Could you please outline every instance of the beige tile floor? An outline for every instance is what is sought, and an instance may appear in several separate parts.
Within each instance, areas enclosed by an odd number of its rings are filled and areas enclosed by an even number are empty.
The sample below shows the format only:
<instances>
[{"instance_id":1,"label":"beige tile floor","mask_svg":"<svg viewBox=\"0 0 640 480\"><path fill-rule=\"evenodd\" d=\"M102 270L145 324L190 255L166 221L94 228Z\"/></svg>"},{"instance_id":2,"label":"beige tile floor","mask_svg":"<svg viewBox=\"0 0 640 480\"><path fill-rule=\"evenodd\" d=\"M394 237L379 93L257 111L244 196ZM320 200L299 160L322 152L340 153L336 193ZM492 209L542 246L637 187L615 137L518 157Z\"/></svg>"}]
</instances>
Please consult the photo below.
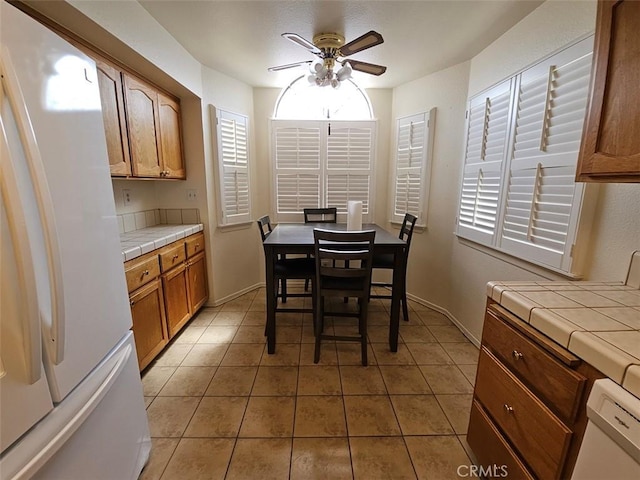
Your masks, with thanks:
<instances>
[{"instance_id":1,"label":"beige tile floor","mask_svg":"<svg viewBox=\"0 0 640 480\"><path fill-rule=\"evenodd\" d=\"M465 437L479 352L445 316L416 303L410 304L410 322L401 321L398 353L388 351L388 300L372 300L369 309L369 367L360 366L360 344L323 342L320 364L313 365L313 332L310 314L278 314L276 354L267 355L264 336L265 296L263 289L249 293L218 308L204 308L143 374L143 383L153 446L150 459L140 479L261 479L455 479L458 466L470 464ZM342 319L328 320L326 330L345 333L354 328ZM302 299L289 299L290 306L303 304Z\"/></svg>"}]
</instances>

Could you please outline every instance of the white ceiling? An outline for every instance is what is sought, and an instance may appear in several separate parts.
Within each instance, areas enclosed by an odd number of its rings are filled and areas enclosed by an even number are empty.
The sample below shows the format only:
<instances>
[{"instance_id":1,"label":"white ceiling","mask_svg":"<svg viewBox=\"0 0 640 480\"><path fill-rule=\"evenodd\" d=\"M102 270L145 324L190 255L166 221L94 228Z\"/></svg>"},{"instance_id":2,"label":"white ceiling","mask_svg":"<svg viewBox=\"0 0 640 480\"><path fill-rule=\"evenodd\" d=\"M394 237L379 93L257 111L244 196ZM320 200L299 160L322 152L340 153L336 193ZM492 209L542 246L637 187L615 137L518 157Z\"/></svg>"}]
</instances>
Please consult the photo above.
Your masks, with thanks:
<instances>
[{"instance_id":1,"label":"white ceiling","mask_svg":"<svg viewBox=\"0 0 640 480\"><path fill-rule=\"evenodd\" d=\"M262 87L282 87L307 70L302 67L275 73L266 71L268 67L317 58L301 47L279 36L284 32L297 33L310 41L316 33L333 32L343 34L347 42L371 30L377 30L384 38L384 43L353 55L354 59L388 66L387 72L380 77L354 72L354 80L364 88L391 88L470 59L542 3L542 0L429 0L415 1L349 0L263 0L255 1L233 0L139 0L140 4L201 63L253 86Z\"/></svg>"}]
</instances>

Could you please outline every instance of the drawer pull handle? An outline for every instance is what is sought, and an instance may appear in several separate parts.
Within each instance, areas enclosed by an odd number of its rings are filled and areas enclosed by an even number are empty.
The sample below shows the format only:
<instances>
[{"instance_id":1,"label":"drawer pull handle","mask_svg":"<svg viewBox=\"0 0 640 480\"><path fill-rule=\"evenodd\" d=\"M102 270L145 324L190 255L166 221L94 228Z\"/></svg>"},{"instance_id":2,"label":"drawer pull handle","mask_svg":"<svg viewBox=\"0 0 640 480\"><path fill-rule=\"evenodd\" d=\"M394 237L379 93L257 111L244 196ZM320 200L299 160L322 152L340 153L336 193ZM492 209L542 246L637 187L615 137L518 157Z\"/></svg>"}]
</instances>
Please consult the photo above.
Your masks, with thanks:
<instances>
[{"instance_id":1,"label":"drawer pull handle","mask_svg":"<svg viewBox=\"0 0 640 480\"><path fill-rule=\"evenodd\" d=\"M149 270L145 270L143 273L143 276L148 276L150 274Z\"/></svg>"},{"instance_id":2,"label":"drawer pull handle","mask_svg":"<svg viewBox=\"0 0 640 480\"><path fill-rule=\"evenodd\" d=\"M513 350L512 354L513 358L517 361L523 359L523 355L522 353L517 351L518 350Z\"/></svg>"},{"instance_id":3,"label":"drawer pull handle","mask_svg":"<svg viewBox=\"0 0 640 480\"><path fill-rule=\"evenodd\" d=\"M173 256L173 260L174 260L178 259L179 255L177 254Z\"/></svg>"},{"instance_id":4,"label":"drawer pull handle","mask_svg":"<svg viewBox=\"0 0 640 480\"><path fill-rule=\"evenodd\" d=\"M133 307L135 303L135 301L133 300L130 301L130 306Z\"/></svg>"},{"instance_id":5,"label":"drawer pull handle","mask_svg":"<svg viewBox=\"0 0 640 480\"><path fill-rule=\"evenodd\" d=\"M504 408L506 413L511 414L513 414L514 409L513 408L513 407L507 404L504 404Z\"/></svg>"}]
</instances>

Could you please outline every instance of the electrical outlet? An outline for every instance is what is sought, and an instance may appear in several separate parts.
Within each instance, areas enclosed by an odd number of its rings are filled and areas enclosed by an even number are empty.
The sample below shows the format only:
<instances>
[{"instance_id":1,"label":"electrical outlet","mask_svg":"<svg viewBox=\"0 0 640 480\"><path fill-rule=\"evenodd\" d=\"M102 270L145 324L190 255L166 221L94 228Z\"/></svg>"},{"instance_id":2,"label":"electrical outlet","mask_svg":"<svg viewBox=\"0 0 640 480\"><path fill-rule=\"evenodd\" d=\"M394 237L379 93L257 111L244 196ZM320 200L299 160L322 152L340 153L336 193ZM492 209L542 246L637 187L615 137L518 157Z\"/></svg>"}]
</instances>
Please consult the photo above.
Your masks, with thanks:
<instances>
[{"instance_id":1,"label":"electrical outlet","mask_svg":"<svg viewBox=\"0 0 640 480\"><path fill-rule=\"evenodd\" d=\"M131 204L132 198L130 189L124 189L122 190L123 198L123 202L125 206L127 206Z\"/></svg>"},{"instance_id":2,"label":"electrical outlet","mask_svg":"<svg viewBox=\"0 0 640 480\"><path fill-rule=\"evenodd\" d=\"M187 189L186 192L187 200L190 201L196 201L197 199L197 190L195 189Z\"/></svg>"}]
</instances>

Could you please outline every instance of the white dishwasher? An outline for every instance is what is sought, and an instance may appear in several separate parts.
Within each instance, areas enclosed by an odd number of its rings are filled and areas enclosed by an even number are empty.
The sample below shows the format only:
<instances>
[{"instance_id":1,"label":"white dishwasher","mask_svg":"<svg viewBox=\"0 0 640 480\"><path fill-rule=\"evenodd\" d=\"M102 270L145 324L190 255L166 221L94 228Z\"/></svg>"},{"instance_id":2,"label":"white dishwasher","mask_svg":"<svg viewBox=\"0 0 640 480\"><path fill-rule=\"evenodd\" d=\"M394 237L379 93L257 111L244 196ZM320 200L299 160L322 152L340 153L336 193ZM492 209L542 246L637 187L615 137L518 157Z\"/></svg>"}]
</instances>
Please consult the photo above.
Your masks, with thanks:
<instances>
[{"instance_id":1,"label":"white dishwasher","mask_svg":"<svg viewBox=\"0 0 640 480\"><path fill-rule=\"evenodd\" d=\"M595 381L587 403L588 423L572 476L572 480L640 480L640 400L610 379L603 379Z\"/></svg>"}]
</instances>

